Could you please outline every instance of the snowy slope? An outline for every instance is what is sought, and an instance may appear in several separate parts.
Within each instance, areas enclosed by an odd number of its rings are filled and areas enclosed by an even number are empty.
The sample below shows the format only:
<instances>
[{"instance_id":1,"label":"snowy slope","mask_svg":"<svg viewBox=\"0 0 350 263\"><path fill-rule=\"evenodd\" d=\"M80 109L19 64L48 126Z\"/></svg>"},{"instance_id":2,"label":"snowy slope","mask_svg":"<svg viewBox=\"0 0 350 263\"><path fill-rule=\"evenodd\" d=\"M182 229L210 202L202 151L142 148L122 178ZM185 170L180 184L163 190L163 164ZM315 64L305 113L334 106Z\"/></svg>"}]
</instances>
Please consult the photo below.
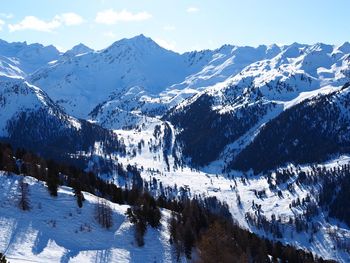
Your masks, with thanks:
<instances>
[{"instance_id":1,"label":"snowy slope","mask_svg":"<svg viewBox=\"0 0 350 263\"><path fill-rule=\"evenodd\" d=\"M344 85L350 79L350 52L347 48L348 42L340 46L333 46L320 43L311 46L294 43L292 45L283 47L282 51L274 57L270 59L261 60L251 64L235 75L220 84L214 85L203 92L215 97L218 108L223 109L229 104L235 97L251 95L252 91L258 90L265 99L284 102L296 98L301 92L312 91L327 86L332 86L336 87ZM193 99L187 102L191 103Z\"/></svg>"},{"instance_id":2,"label":"snowy slope","mask_svg":"<svg viewBox=\"0 0 350 263\"><path fill-rule=\"evenodd\" d=\"M241 46L224 45L218 49L211 51L206 51L187 53L184 54L191 63L196 63L197 60L207 61L207 63L197 72L186 77L186 78L182 83L173 85L172 88L183 89L184 87L193 88L208 87L225 80L230 76L234 76L247 66L257 61L274 58L282 49L276 45L267 46L261 45L256 48L247 46L239 47Z\"/></svg>"},{"instance_id":3,"label":"snowy slope","mask_svg":"<svg viewBox=\"0 0 350 263\"><path fill-rule=\"evenodd\" d=\"M96 106L93 110L89 115L93 121L95 121L104 127L111 129L119 129L131 127L141 123L144 116L141 111L140 113L139 107L143 100L147 98L146 92L143 88L138 86L135 86L127 90L122 90L111 95L108 100Z\"/></svg>"},{"instance_id":4,"label":"snowy slope","mask_svg":"<svg viewBox=\"0 0 350 263\"><path fill-rule=\"evenodd\" d=\"M250 230L262 236L296 246L311 251L319 256L329 259L334 259L340 262L349 262L350 254L343 249L328 249L335 247L337 240L345 240L350 243L350 228L337 220L329 220L326 211L320 211L319 215L313 219L320 226L318 231L313 236L312 242L310 232L303 232L297 233L294 226L288 224L288 220L303 214L305 208L288 206L298 198L301 200L311 193L311 198L314 198L319 190L319 185L312 185L306 186L295 184L295 177L287 183L294 182L293 191L288 190L287 184L280 185L281 196L277 195L277 190L270 189L267 177L262 175L254 175L250 172L244 173L236 171L221 172L221 164L213 164L198 170L190 166L185 165L177 166L172 153L174 140L170 138L170 143L165 143L165 124L153 119L147 121L141 129L128 131L122 130L115 131L125 142L129 153L135 152L135 155L129 154L123 157L119 156L111 156L125 165L130 164L136 164L141 170L141 176L146 180L156 179L159 186L161 182L163 191L173 196L180 196L185 193L192 198L196 195L207 196L215 196L220 200L227 202L233 216L241 226ZM257 210L253 203L261 207L260 213L270 220L273 215L281 218L284 229L283 238L273 238L272 234L249 224L246 219L246 212L255 214ZM331 168L350 163L349 155L341 157L319 165L318 167ZM308 165L300 167L290 165L290 169L310 171L316 168ZM155 128L160 124L160 135L155 138ZM264 191L265 195L261 197L256 196L255 191ZM165 148L169 165L169 169L166 163L164 152ZM118 175L114 174L114 182L118 182ZM143 140L144 144L139 151L139 145ZM103 157L103 153L95 152ZM160 192L154 192L155 196ZM331 234L335 232L337 237ZM240 198L241 204L237 203ZM106 177L111 181L111 177Z\"/></svg>"},{"instance_id":5,"label":"snowy slope","mask_svg":"<svg viewBox=\"0 0 350 263\"><path fill-rule=\"evenodd\" d=\"M22 71L20 67L19 62L15 59L8 58L3 56L0 56L0 76L15 77L23 77L25 76L25 72Z\"/></svg>"},{"instance_id":6,"label":"snowy slope","mask_svg":"<svg viewBox=\"0 0 350 263\"><path fill-rule=\"evenodd\" d=\"M27 113L41 111L46 111L48 115L56 116L59 119L66 119L68 125L79 129L80 125L76 119L68 117L62 112L60 108L56 106L44 92L37 87L30 84L22 79L5 77L0 77L0 109L1 107L0 116L1 120L0 125L0 137L5 137L9 136L8 126L8 122L17 119L22 112Z\"/></svg>"},{"instance_id":7,"label":"snowy slope","mask_svg":"<svg viewBox=\"0 0 350 263\"><path fill-rule=\"evenodd\" d=\"M2 188L0 195L0 251L5 252L6 256L10 262L172 262L167 225L168 212L164 211L161 227L157 230L148 227L145 237L145 246L139 249L134 242L134 228L125 215L128 206L109 203L113 211L113 227L108 230L102 228L96 221L94 216L97 197L84 192L85 200L82 208L78 208L72 189L65 187L61 187L56 198L50 196L44 183L39 182L31 177L25 177L25 181L29 184L30 211L22 211L17 207L18 197L18 182L21 176L9 175L0 172L0 184Z\"/></svg>"},{"instance_id":8,"label":"snowy slope","mask_svg":"<svg viewBox=\"0 0 350 263\"><path fill-rule=\"evenodd\" d=\"M175 69L178 71L183 71L183 80L170 86L164 86L163 90L154 94L151 93L138 87L123 90L112 95L103 103L98 106L99 110L90 116L105 127L117 129L122 128L118 119L123 119L125 126L139 124L140 114L148 116L162 115L169 109L175 106L184 100L196 94L200 91L239 73L243 68L252 63L260 60L274 57L281 49L275 45L271 46L260 46L256 48L250 47L241 47L229 45L225 45L220 48L215 50L208 50L189 52L181 55L184 62L181 68ZM135 113L127 119L124 112L131 108ZM122 94L134 95L132 102ZM162 68L158 68L160 74L163 75Z\"/></svg>"},{"instance_id":9,"label":"snowy slope","mask_svg":"<svg viewBox=\"0 0 350 263\"><path fill-rule=\"evenodd\" d=\"M184 53L181 56L185 63L185 66L191 74L185 76L185 78L179 83L172 84L170 87L166 87L158 94L151 94L144 92L142 94L135 94L136 97L134 101L139 103L133 103L133 110L148 116L163 115L169 109L175 106L184 100L196 94L200 91L212 85L222 81L239 72L246 66L258 60L270 58L277 54L279 49L275 46L268 47L266 46L260 46L256 48L250 47L242 47L225 45L220 48L215 50L207 50ZM112 96L105 102L103 106L105 110L98 113L95 120L104 119L111 119L111 117L108 113L114 110L115 101L119 101L118 106L119 110L125 108L130 107L128 100L125 101L118 96ZM107 127L117 129L122 127L116 122L111 121ZM130 125L134 125L134 121L136 116L130 117ZM112 119L118 119L114 115ZM109 103L113 101L113 106Z\"/></svg>"},{"instance_id":10,"label":"snowy slope","mask_svg":"<svg viewBox=\"0 0 350 263\"><path fill-rule=\"evenodd\" d=\"M53 46L44 46L40 44L28 44L25 42L19 42L9 43L0 39L0 62L4 57L6 61L11 61L11 66L18 68L23 72L21 75L24 75L32 73L38 69L45 66L50 62L57 59L60 55L60 52ZM0 71L2 71L1 68L0 66Z\"/></svg>"}]
</instances>

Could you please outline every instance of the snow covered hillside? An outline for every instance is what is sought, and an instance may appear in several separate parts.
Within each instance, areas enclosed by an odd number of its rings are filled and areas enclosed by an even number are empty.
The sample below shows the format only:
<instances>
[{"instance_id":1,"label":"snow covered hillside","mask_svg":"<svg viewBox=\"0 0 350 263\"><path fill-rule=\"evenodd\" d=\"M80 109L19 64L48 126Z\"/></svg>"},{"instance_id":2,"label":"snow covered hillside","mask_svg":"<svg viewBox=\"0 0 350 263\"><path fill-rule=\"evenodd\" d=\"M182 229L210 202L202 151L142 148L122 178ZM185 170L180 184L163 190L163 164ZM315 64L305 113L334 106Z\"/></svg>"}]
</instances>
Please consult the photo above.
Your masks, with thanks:
<instances>
[{"instance_id":1,"label":"snow covered hillside","mask_svg":"<svg viewBox=\"0 0 350 263\"><path fill-rule=\"evenodd\" d=\"M4 77L0 77L0 138L11 143L15 146L30 149L52 157L67 157L69 153L74 153L77 151L88 150L97 141L111 142L114 150L121 147L115 136L111 132L84 120L79 120L68 115L57 105L39 88L20 78Z\"/></svg>"},{"instance_id":2,"label":"snow covered hillside","mask_svg":"<svg viewBox=\"0 0 350 263\"><path fill-rule=\"evenodd\" d=\"M9 134L9 123L11 120L15 121L24 112L28 114L46 110L48 116L49 115L55 116L59 119L66 119L69 125L76 128L80 126L76 119L65 116L61 109L54 104L48 96L37 87L30 84L22 79L6 77L0 77L0 84L1 88L0 93L1 103L0 105L2 109L0 113L1 118L0 129L0 137L7 137Z\"/></svg>"},{"instance_id":3,"label":"snow covered hillside","mask_svg":"<svg viewBox=\"0 0 350 263\"><path fill-rule=\"evenodd\" d=\"M299 175L302 171L306 173L317 170L339 168L343 165L350 163L349 156L343 156L328 162L322 163L317 166L305 165L300 167L292 165L267 173L255 175L250 171L245 173L237 171L221 172L222 163L218 162L206 167L198 169L179 163L177 159L173 154L173 148L172 127L153 119L148 121L142 129L129 131L121 130L116 131L120 138L123 138L127 148L128 155L124 157L116 156L119 162L125 164L136 164L140 169L142 178L147 181L156 181L159 185L153 190L155 195L165 194L178 196L187 195L191 197L198 195L205 197L214 196L228 204L233 218L237 220L241 226L270 239L293 245L311 251L315 254L327 259L334 259L341 262L347 262L350 258L348 247L350 240L350 230L347 225L333 218L329 219L329 214L325 209L320 207L311 219L305 219L305 212L317 203L318 197L322 190L322 181L303 185L297 175L281 180L279 172L284 169L293 170ZM106 180L123 183L117 174L113 173L109 175L101 174ZM259 215L260 220L265 220L265 225L261 225L248 218L253 215ZM308 226L308 230L300 230L297 225L299 221ZM338 242L344 242L342 249Z\"/></svg>"},{"instance_id":4,"label":"snow covered hillside","mask_svg":"<svg viewBox=\"0 0 350 263\"><path fill-rule=\"evenodd\" d=\"M137 247L134 240L134 227L124 215L128 206L114 204L107 201L112 209L113 226L109 229L102 228L95 219L95 208L98 201L97 197L88 193L84 193L85 200L82 208L78 207L72 189L67 187L60 187L57 197L51 197L44 183L30 177L25 177L24 182L29 184L29 193L30 211L23 211L19 209L18 202L20 194L18 186L21 176L0 172L0 183L1 187L0 198L0 251L4 252L9 262L172 262L167 225L168 214L164 210L161 228L157 229L148 228L145 237L145 246L141 248Z\"/></svg>"}]
</instances>

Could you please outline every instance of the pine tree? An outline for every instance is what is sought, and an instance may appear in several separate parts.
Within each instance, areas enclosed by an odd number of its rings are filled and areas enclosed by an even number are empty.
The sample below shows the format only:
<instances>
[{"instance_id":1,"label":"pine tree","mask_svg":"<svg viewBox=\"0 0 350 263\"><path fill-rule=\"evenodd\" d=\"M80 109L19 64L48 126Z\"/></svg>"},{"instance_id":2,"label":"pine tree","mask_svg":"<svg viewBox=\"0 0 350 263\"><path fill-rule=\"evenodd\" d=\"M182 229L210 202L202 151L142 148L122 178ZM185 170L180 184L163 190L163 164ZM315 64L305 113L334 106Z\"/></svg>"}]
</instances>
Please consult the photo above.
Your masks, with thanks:
<instances>
[{"instance_id":1,"label":"pine tree","mask_svg":"<svg viewBox=\"0 0 350 263\"><path fill-rule=\"evenodd\" d=\"M193 246L194 248L195 237L193 231L193 226L189 223L191 222L187 221L184 227L183 237L184 249L185 254L188 259L191 259L192 251Z\"/></svg>"},{"instance_id":2,"label":"pine tree","mask_svg":"<svg viewBox=\"0 0 350 263\"><path fill-rule=\"evenodd\" d=\"M6 259L4 254L0 253L0 263L8 263L8 261Z\"/></svg>"},{"instance_id":3,"label":"pine tree","mask_svg":"<svg viewBox=\"0 0 350 263\"><path fill-rule=\"evenodd\" d=\"M80 190L79 192L76 192L75 195L77 199L77 203L79 208L82 208L83 204L83 202L85 199L83 194Z\"/></svg>"},{"instance_id":4,"label":"pine tree","mask_svg":"<svg viewBox=\"0 0 350 263\"><path fill-rule=\"evenodd\" d=\"M115 203L122 204L124 203L123 192L121 188L115 187L115 189L112 194L112 201Z\"/></svg>"},{"instance_id":5,"label":"pine tree","mask_svg":"<svg viewBox=\"0 0 350 263\"><path fill-rule=\"evenodd\" d=\"M74 194L77 200L78 207L81 208L82 208L83 204L83 200L84 202L85 200L83 193L82 194L80 183L76 181L73 186L73 188Z\"/></svg>"},{"instance_id":6,"label":"pine tree","mask_svg":"<svg viewBox=\"0 0 350 263\"><path fill-rule=\"evenodd\" d=\"M129 219L131 223L135 224L135 239L138 246L140 247L144 246L144 235L147 229L147 222L144 214L142 209L139 207L131 207L133 208L128 208L126 214Z\"/></svg>"},{"instance_id":7,"label":"pine tree","mask_svg":"<svg viewBox=\"0 0 350 263\"><path fill-rule=\"evenodd\" d=\"M112 227L113 223L112 216L112 210L110 206L108 204L106 200L99 198L95 208L95 216L99 224L103 227L108 229Z\"/></svg>"},{"instance_id":8,"label":"pine tree","mask_svg":"<svg viewBox=\"0 0 350 263\"><path fill-rule=\"evenodd\" d=\"M56 197L57 195L58 187L59 183L59 179L57 175L51 172L49 172L47 178L47 184L48 190L51 196L52 196Z\"/></svg>"},{"instance_id":9,"label":"pine tree","mask_svg":"<svg viewBox=\"0 0 350 263\"><path fill-rule=\"evenodd\" d=\"M20 209L24 210L25 211L30 209L29 192L29 188L28 184L24 182L24 178L21 178L18 185L19 195L19 205Z\"/></svg>"},{"instance_id":10,"label":"pine tree","mask_svg":"<svg viewBox=\"0 0 350 263\"><path fill-rule=\"evenodd\" d=\"M238 260L241 256L243 258L245 257L243 251L237 246L232 233L230 229L223 224L216 221L209 228L202 236L201 240L198 245L200 253L201 262L216 263L216 262L220 263L233 262L233 258L237 260L235 262L243 262Z\"/></svg>"}]
</instances>

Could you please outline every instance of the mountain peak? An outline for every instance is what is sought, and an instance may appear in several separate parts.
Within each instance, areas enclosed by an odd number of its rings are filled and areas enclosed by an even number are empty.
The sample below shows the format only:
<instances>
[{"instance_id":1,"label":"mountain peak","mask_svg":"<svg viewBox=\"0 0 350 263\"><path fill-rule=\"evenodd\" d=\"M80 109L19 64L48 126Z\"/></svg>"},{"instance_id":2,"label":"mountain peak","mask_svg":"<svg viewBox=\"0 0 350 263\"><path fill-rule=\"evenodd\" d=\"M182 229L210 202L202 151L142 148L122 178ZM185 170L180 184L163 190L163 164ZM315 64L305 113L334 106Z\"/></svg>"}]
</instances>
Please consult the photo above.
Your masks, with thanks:
<instances>
[{"instance_id":1,"label":"mountain peak","mask_svg":"<svg viewBox=\"0 0 350 263\"><path fill-rule=\"evenodd\" d=\"M281 56L285 58L294 58L299 56L301 51L301 49L305 47L306 46L299 43L295 42L291 44L283 46Z\"/></svg>"},{"instance_id":2,"label":"mountain peak","mask_svg":"<svg viewBox=\"0 0 350 263\"><path fill-rule=\"evenodd\" d=\"M327 53L331 53L333 50L333 46L331 45L319 42L315 44L311 46L310 46L309 50L312 51L322 51Z\"/></svg>"},{"instance_id":3,"label":"mountain peak","mask_svg":"<svg viewBox=\"0 0 350 263\"><path fill-rule=\"evenodd\" d=\"M71 49L84 49L90 51L94 50L90 48L89 47L82 43L80 43L76 45Z\"/></svg>"},{"instance_id":4,"label":"mountain peak","mask_svg":"<svg viewBox=\"0 0 350 263\"><path fill-rule=\"evenodd\" d=\"M129 38L124 38L113 43L112 45L105 49L106 50L129 48L139 50L161 50L165 49L161 47L152 39L142 34Z\"/></svg>"},{"instance_id":5,"label":"mountain peak","mask_svg":"<svg viewBox=\"0 0 350 263\"><path fill-rule=\"evenodd\" d=\"M133 39L135 40L139 40L146 41L144 40L149 41L153 41L150 37L146 37L144 34L140 34L133 37L128 39L133 40Z\"/></svg>"},{"instance_id":6,"label":"mountain peak","mask_svg":"<svg viewBox=\"0 0 350 263\"><path fill-rule=\"evenodd\" d=\"M80 43L76 45L71 49L69 50L64 53L64 56L75 56L94 51L94 50L85 45L81 43Z\"/></svg>"}]
</instances>

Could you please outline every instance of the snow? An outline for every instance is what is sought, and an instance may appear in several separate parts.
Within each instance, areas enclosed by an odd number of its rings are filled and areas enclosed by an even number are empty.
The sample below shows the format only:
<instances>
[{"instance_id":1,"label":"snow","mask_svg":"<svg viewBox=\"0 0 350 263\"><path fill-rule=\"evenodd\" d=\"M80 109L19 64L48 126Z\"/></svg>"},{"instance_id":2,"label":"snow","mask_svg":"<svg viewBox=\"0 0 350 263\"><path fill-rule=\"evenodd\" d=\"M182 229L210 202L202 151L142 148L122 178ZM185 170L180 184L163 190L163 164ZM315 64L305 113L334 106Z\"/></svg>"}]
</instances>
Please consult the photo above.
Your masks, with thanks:
<instances>
[{"instance_id":1,"label":"snow","mask_svg":"<svg viewBox=\"0 0 350 263\"><path fill-rule=\"evenodd\" d=\"M341 86L339 87L327 86L313 91L305 92L301 92L296 98L284 103L284 110L285 110L298 104L307 99L309 99L315 97L319 95L325 95L339 90L343 87Z\"/></svg>"},{"instance_id":2,"label":"snow","mask_svg":"<svg viewBox=\"0 0 350 263\"><path fill-rule=\"evenodd\" d=\"M262 204L262 214L270 219L273 214L281 217L283 222L288 222L289 218L304 212L298 208L289 209L289 205L293 200L305 198L308 193L310 193L310 188L305 188L302 186L295 185L295 192L292 193L288 191L286 185L280 187L284 198L280 198L275 191L270 191L266 176L261 175L255 176L251 172L244 174L237 171L233 171L229 173L222 173L222 169L224 162L219 160L209 165L198 170L187 166L173 170L173 157L169 155L170 171L168 171L164 160L162 148L155 152L148 148L152 145L158 145L159 142L153 137L153 132L156 125L162 125L162 123L156 119L148 119L148 122L143 124L143 129L126 131L127 130L116 130L115 133L123 139L127 146L127 151L131 152L141 140L145 140L145 147L135 156L128 155L125 157L117 156L113 157L126 166L128 164L136 164L139 168L144 167L140 175L147 181L154 177L158 182L162 182L164 188L167 186L181 188L190 189L190 198L195 195L208 196L215 196L220 200L227 202L233 216L239 223L242 227L250 230L262 236L274 239L270 234L249 225L245 219L245 213L255 211L252 207L252 200L257 205ZM290 226L286 228L283 238L278 240L311 251L319 256L335 259L341 262L348 262L350 255L342 250L336 250L328 249L336 244L329 233L335 229L340 238L350 239L350 230L344 225L334 220L330 223L326 221L326 215L322 213L315 219L321 226L319 232L315 235L313 243L308 241L310 237L308 233L296 233L295 229L292 237L290 232L291 228ZM329 168L348 163L350 162L350 157L346 156L341 156L337 158L320 165ZM262 198L258 198L253 191L266 190L266 197ZM104 176L105 179L117 183L119 178L115 174L114 177ZM311 170L311 166L305 165L299 168L305 171ZM237 205L237 194L241 197L242 206ZM318 186L314 186L314 192L318 190ZM290 165L287 167L295 169L297 168ZM242 177L247 177L244 183Z\"/></svg>"},{"instance_id":3,"label":"snow","mask_svg":"<svg viewBox=\"0 0 350 263\"><path fill-rule=\"evenodd\" d=\"M1 56L0 57L0 76L15 77L19 77L17 78L24 77L25 75L25 73L20 69L18 64L19 64L17 60Z\"/></svg>"},{"instance_id":4,"label":"snow","mask_svg":"<svg viewBox=\"0 0 350 263\"><path fill-rule=\"evenodd\" d=\"M23 81L21 79L2 77L0 80L1 88L0 92L1 100L0 106L2 109L0 112L0 116L1 120L0 125L0 136L6 136L7 132L6 126L8 121L13 118L19 113L23 111L36 110L40 107L41 103L41 99L36 96L35 90L30 90L29 86L23 85L21 89L16 91L16 87L18 87L18 85L22 85Z\"/></svg>"},{"instance_id":5,"label":"snow","mask_svg":"<svg viewBox=\"0 0 350 263\"><path fill-rule=\"evenodd\" d=\"M131 262L173 262L169 240L169 233L167 229L167 220L170 216L168 211L162 211L161 228L156 230L148 227L145 237L145 246L141 248L137 247L134 241L134 228L125 215L128 206L109 203L113 211L113 227L108 230L102 228L96 221L94 217L94 207L97 201L96 196L84 192L85 201L82 208L78 208L72 189L65 187L59 187L58 197L51 197L45 185L31 177L25 177L25 182L29 183L29 195L31 207L30 211L22 211L17 207L18 194L17 187L20 176L10 175L0 172L0 184L2 188L0 195L0 251L5 252L6 256L10 262Z\"/></svg>"},{"instance_id":6,"label":"snow","mask_svg":"<svg viewBox=\"0 0 350 263\"><path fill-rule=\"evenodd\" d=\"M246 93L247 89L251 87L260 91L266 100L281 102L289 105L293 105L292 101L296 102L300 100L303 93L315 91L317 94L319 89L321 94L323 89L330 89L334 86L334 90L343 85L349 80L345 73L349 70L349 63L346 59L348 53L341 53L341 56L333 56L335 50L338 50L337 47L323 44L317 44L310 46L295 43L287 47L283 47L281 52L271 59L265 59L252 63L241 70L238 74L234 74L220 83L217 83L199 93L198 97L202 94L208 94L216 99L215 109L234 109L236 106L231 104L232 99L224 96L225 93L231 92L237 97L241 96L244 97L251 95ZM195 99L187 101L179 107L189 104ZM251 100L255 98L247 98Z\"/></svg>"}]
</instances>

